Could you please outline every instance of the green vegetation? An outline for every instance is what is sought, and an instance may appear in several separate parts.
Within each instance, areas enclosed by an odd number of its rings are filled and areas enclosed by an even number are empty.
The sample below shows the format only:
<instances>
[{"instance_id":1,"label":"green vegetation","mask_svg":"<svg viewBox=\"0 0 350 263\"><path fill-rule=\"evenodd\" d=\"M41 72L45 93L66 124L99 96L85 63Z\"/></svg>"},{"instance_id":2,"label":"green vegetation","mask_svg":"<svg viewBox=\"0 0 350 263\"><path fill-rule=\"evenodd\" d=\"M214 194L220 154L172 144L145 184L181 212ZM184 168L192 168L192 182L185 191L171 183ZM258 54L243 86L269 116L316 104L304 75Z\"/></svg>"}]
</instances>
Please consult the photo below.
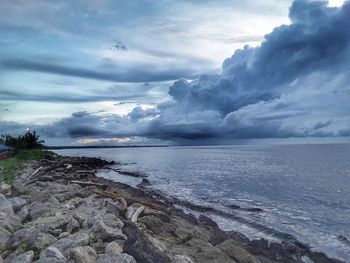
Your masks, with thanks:
<instances>
[{"instance_id":1,"label":"green vegetation","mask_svg":"<svg viewBox=\"0 0 350 263\"><path fill-rule=\"evenodd\" d=\"M2 135L0 139L0 143L12 147L16 150L20 150L27 149L27 150L32 149L41 149L45 146L43 145L44 141L40 140L39 137L35 131L27 131L24 135L12 136L8 134Z\"/></svg>"},{"instance_id":2,"label":"green vegetation","mask_svg":"<svg viewBox=\"0 0 350 263\"><path fill-rule=\"evenodd\" d=\"M32 150L21 150L17 152L14 157L4 160L0 160L0 182L4 182L8 184L12 184L14 182L14 178L13 171L19 166L27 161L36 160L49 157L51 156L55 156L56 154L50 151L39 149L36 149Z\"/></svg>"},{"instance_id":3,"label":"green vegetation","mask_svg":"<svg viewBox=\"0 0 350 263\"><path fill-rule=\"evenodd\" d=\"M10 184L14 183L14 178L13 171L19 166L25 162L45 158L56 155L52 152L43 149L44 145L43 146L44 141L40 140L39 137L35 131L27 131L24 135L12 136L7 134L1 136L0 141L1 144L4 144L15 149L15 155L11 158L4 160L0 160L0 183L3 182Z\"/></svg>"}]
</instances>

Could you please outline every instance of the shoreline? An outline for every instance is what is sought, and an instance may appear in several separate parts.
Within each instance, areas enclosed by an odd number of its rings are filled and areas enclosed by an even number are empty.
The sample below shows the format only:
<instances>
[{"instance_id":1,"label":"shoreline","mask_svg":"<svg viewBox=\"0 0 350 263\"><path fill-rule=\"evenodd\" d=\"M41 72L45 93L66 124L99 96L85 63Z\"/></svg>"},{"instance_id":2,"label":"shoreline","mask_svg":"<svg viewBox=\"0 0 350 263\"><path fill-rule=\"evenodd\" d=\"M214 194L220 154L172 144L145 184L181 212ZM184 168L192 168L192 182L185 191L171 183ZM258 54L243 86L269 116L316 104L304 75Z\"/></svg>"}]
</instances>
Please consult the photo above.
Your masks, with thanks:
<instances>
[{"instance_id":1,"label":"shoreline","mask_svg":"<svg viewBox=\"0 0 350 263\"><path fill-rule=\"evenodd\" d=\"M21 228L14 232L12 221L0 226L7 231L7 239L0 253L6 262L12 262L17 257L26 253L39 262L55 262L46 261L53 250L63 255L60 262L66 262L71 259L76 261L79 257L88 255L95 262L108 257L128 258L129 262L183 262L251 262L255 263L282 262L343 262L336 259L330 259L324 253L312 251L305 245L296 240L284 241L280 244L271 243L266 240L250 240L238 231L222 231L215 222L199 212L199 217L186 213L181 209L175 207L177 202L159 192L147 188L147 179L143 179L144 184L137 188L96 176L96 170L107 168L111 163L98 158L74 157L53 157L32 162L17 170L17 177L14 184L0 203L13 202L19 198L24 205L19 208L14 206L6 212L21 222ZM42 234L51 241L42 249L29 238L27 250L15 242L17 237L25 236L26 231L35 231L38 235ZM206 207L196 207L189 202L182 204L194 210L200 210ZM118 247L118 253L110 254L110 246ZM26 216L18 219L19 215L23 210L27 210ZM119 225L111 224L111 218ZM63 245L67 243L71 244L69 248Z\"/></svg>"}]
</instances>

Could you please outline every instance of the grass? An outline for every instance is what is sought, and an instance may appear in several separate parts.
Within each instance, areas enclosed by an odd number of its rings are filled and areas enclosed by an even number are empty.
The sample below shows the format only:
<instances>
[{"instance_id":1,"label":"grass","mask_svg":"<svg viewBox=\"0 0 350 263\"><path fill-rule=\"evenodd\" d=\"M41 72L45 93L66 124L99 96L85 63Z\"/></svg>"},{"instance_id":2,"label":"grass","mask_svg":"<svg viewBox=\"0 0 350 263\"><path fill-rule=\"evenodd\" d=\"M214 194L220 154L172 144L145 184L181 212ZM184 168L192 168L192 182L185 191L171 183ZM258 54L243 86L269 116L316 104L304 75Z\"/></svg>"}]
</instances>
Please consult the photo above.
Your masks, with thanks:
<instances>
[{"instance_id":1,"label":"grass","mask_svg":"<svg viewBox=\"0 0 350 263\"><path fill-rule=\"evenodd\" d=\"M1 166L0 175L0 183L3 182L9 184L13 184L15 178L13 173L16 168L17 168L24 163L32 160L36 160L44 158L48 156L52 156L56 155L56 154L50 151L40 149L37 149L33 150L20 150L14 157L4 160L0 160L0 168Z\"/></svg>"}]
</instances>

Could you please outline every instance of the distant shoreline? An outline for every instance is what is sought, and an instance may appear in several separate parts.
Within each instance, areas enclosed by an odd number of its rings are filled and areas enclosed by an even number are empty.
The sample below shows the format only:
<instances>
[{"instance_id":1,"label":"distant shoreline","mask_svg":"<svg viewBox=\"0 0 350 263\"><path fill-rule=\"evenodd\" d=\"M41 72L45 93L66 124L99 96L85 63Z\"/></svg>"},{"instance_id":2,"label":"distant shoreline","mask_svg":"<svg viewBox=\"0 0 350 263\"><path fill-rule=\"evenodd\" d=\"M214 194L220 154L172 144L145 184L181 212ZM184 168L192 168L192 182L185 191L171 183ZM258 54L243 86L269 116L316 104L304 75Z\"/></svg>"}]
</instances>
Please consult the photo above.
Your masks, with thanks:
<instances>
[{"instance_id":1,"label":"distant shoreline","mask_svg":"<svg viewBox=\"0 0 350 263\"><path fill-rule=\"evenodd\" d=\"M48 150L52 150L71 149L93 149L110 148L141 148L160 147L170 147L167 145L134 145L116 146L105 146L99 145L97 146L47 146L44 148Z\"/></svg>"}]
</instances>

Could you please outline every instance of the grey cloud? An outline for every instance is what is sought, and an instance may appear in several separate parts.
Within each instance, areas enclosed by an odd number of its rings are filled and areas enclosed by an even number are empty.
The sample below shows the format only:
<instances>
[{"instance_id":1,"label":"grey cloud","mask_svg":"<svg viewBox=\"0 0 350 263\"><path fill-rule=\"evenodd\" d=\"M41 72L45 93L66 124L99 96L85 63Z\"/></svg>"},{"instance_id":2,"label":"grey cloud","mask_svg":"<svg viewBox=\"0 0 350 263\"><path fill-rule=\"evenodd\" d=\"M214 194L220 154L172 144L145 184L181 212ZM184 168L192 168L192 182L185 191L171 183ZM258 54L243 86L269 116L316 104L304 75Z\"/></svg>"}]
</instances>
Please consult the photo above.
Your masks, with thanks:
<instances>
[{"instance_id":1,"label":"grey cloud","mask_svg":"<svg viewBox=\"0 0 350 263\"><path fill-rule=\"evenodd\" d=\"M196 76L186 70L179 69L178 71L169 70L157 71L146 68L141 68L130 70L131 72L97 71L88 69L71 67L63 65L20 59L9 59L1 62L1 68L9 70L19 70L39 72L61 75L66 76L100 80L115 82L151 82L175 80L183 76L186 76L190 78Z\"/></svg>"}]
</instances>

